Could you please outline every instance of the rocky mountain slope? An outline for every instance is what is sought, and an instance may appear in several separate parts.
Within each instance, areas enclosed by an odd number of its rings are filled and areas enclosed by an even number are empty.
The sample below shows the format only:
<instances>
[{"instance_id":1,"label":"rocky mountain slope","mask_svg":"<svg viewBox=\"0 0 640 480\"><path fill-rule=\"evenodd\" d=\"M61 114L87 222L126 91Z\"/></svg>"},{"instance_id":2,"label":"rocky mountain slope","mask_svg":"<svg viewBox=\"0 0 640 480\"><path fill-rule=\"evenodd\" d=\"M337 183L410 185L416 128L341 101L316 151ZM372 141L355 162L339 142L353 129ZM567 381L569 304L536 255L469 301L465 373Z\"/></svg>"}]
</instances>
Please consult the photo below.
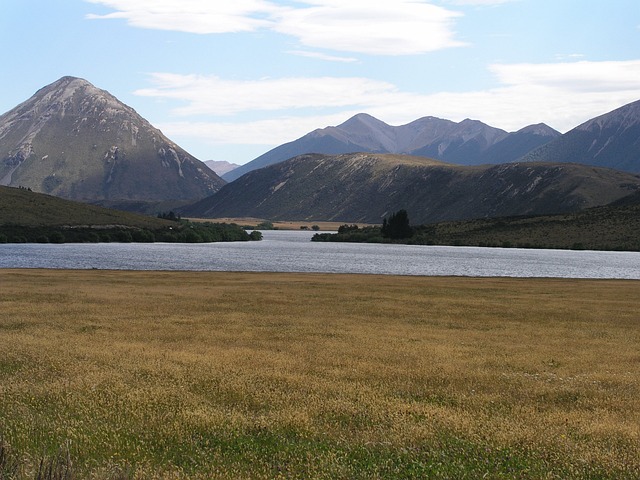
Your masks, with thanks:
<instances>
[{"instance_id":1,"label":"rocky mountain slope","mask_svg":"<svg viewBox=\"0 0 640 480\"><path fill-rule=\"evenodd\" d=\"M215 193L225 182L201 162L172 142L133 110L105 91L97 88L85 80L72 77L65 77L41 89L32 97L0 117L0 185L24 186L36 191L70 199L92 202L194 200Z\"/></svg>"},{"instance_id":2,"label":"rocky mountain slope","mask_svg":"<svg viewBox=\"0 0 640 480\"><path fill-rule=\"evenodd\" d=\"M464 165L475 165L487 163L502 163L516 160L534 148L546 143L560 135L558 132L543 124L527 127L517 132L509 133L503 130L491 127L481 122L468 119L458 123L433 117L425 117L401 126L391 126L367 114L359 114L338 126L318 129L298 139L275 148L250 162L222 176L226 181L233 181L249 171L286 160L295 156L308 153L339 154L343 153L364 152L406 154L421 156Z\"/></svg>"},{"instance_id":3,"label":"rocky mountain slope","mask_svg":"<svg viewBox=\"0 0 640 480\"><path fill-rule=\"evenodd\" d=\"M334 155L308 154L254 171L227 185L214 195L184 209L182 215L202 217L248 217L312 221L333 221L379 223L386 215L405 208L413 222L418 223L502 216L558 213L575 211L612 202L640 189L640 176L611 170L572 164L511 163L498 165L460 166L420 157L398 155L357 153Z\"/></svg>"},{"instance_id":4,"label":"rocky mountain slope","mask_svg":"<svg viewBox=\"0 0 640 480\"><path fill-rule=\"evenodd\" d=\"M611 168L640 174L640 101L636 101L588 121L582 124L551 142L532 151L521 160L527 161L566 162L573 162Z\"/></svg>"}]
</instances>

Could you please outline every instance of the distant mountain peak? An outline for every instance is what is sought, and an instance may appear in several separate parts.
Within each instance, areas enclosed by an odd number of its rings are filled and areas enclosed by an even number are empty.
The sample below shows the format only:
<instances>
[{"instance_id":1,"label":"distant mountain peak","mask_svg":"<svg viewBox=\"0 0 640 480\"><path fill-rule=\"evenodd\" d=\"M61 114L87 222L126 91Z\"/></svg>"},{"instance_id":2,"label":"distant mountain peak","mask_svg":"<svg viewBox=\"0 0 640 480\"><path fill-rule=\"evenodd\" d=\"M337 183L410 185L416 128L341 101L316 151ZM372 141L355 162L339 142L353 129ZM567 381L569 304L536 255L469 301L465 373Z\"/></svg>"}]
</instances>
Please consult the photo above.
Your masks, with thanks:
<instances>
[{"instance_id":1,"label":"distant mountain peak","mask_svg":"<svg viewBox=\"0 0 640 480\"><path fill-rule=\"evenodd\" d=\"M537 123L539 124L531 125L527 126L517 131L516 133L527 134L540 135L553 137L557 137L562 134L554 129L543 123Z\"/></svg>"}]
</instances>

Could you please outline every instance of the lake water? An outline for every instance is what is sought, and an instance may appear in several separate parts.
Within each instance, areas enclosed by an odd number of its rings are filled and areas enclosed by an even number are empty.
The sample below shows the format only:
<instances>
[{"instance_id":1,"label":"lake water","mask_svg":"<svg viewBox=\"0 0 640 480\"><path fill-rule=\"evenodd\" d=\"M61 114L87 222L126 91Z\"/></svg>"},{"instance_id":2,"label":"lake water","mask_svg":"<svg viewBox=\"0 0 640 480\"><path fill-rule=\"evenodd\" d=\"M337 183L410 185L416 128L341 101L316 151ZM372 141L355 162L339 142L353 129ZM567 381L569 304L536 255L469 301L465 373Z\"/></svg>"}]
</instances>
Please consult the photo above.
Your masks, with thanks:
<instances>
[{"instance_id":1,"label":"lake water","mask_svg":"<svg viewBox=\"0 0 640 480\"><path fill-rule=\"evenodd\" d=\"M424 246L331 243L317 243L309 241L314 232L300 231L263 231L264 239L259 242L244 242L201 244L121 244L117 243L95 244L0 244L0 268L111 269L144 270L245 271L396 274L403 275L447 276L520 277L601 278L640 279L640 252L611 252Z\"/></svg>"}]
</instances>

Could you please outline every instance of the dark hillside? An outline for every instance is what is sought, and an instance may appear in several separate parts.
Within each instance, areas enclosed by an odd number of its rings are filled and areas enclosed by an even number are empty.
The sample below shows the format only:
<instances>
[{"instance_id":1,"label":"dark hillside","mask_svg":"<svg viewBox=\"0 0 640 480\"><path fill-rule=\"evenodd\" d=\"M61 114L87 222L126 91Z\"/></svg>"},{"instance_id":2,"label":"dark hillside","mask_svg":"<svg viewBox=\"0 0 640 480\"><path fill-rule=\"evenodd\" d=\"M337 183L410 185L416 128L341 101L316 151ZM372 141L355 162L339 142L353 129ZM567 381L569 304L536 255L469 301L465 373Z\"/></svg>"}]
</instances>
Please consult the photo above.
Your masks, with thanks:
<instances>
[{"instance_id":1,"label":"dark hillside","mask_svg":"<svg viewBox=\"0 0 640 480\"><path fill-rule=\"evenodd\" d=\"M569 212L609 203L627 195L640 188L640 177L636 175L574 164L549 164L527 163L465 167L419 157L359 153L339 155L303 155L281 163L250 172L239 179L223 187L218 193L182 210L183 215L208 218L241 217L266 218L272 220L331 221L373 223L381 223L384 216L405 208L414 222L420 223L502 216L544 214Z\"/></svg>"}]
</instances>

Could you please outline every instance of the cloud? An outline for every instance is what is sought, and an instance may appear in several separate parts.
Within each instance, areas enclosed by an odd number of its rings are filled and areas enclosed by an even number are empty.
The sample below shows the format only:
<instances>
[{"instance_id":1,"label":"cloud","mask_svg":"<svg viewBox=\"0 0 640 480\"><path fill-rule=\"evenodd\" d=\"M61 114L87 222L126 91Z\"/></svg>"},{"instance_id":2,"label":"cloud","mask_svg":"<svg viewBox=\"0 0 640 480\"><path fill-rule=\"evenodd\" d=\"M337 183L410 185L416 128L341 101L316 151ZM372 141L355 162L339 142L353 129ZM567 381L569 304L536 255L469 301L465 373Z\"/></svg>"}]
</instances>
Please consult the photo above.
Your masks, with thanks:
<instances>
[{"instance_id":1,"label":"cloud","mask_svg":"<svg viewBox=\"0 0 640 480\"><path fill-rule=\"evenodd\" d=\"M454 5L463 6L492 6L501 5L507 3L509 3L520 0L448 0L446 3Z\"/></svg>"},{"instance_id":2,"label":"cloud","mask_svg":"<svg viewBox=\"0 0 640 480\"><path fill-rule=\"evenodd\" d=\"M507 85L521 85L541 86L575 92L610 92L636 90L637 91L640 85L637 81L640 77L640 61L604 61L600 62L581 61L577 62L541 64L494 64L489 68L497 77L500 82Z\"/></svg>"},{"instance_id":3,"label":"cloud","mask_svg":"<svg viewBox=\"0 0 640 480\"><path fill-rule=\"evenodd\" d=\"M294 55L311 58L321 59L327 61L345 63L353 63L358 62L358 58L336 56L328 55L318 52L298 50L292 50L286 53Z\"/></svg>"},{"instance_id":4,"label":"cloud","mask_svg":"<svg viewBox=\"0 0 640 480\"><path fill-rule=\"evenodd\" d=\"M561 131L566 131L589 119L636 100L640 99L640 60L615 62L579 62L544 64L495 64L488 67L500 83L497 87L481 91L424 93L403 91L391 83L365 78L311 77L273 78L251 81L224 80L213 76L181 75L156 73L151 77L156 87L136 91L138 95L176 100L186 103L173 112L184 117L185 121L162 124L162 129L169 135L191 136L222 144L227 143L276 145L290 141L316 128L339 124L358 112L366 112L392 125L400 125L427 115L458 121L473 118L508 131L515 131L527 125L543 122ZM259 118L267 113L270 119L246 121L246 117Z\"/></svg>"},{"instance_id":5,"label":"cloud","mask_svg":"<svg viewBox=\"0 0 640 480\"><path fill-rule=\"evenodd\" d=\"M402 55L417 54L464 45L454 39L453 22L460 14L422 1L414 0L389 0L376 2L357 0L325 0L312 2L308 0L309 7L283 10L278 13L274 28L278 32L296 37L304 46L377 55Z\"/></svg>"},{"instance_id":6,"label":"cloud","mask_svg":"<svg viewBox=\"0 0 640 480\"><path fill-rule=\"evenodd\" d=\"M260 0L235 0L231 2L219 1L196 0L84 0L91 3L103 5L117 11L104 15L90 14L86 17L93 20L102 19L125 19L129 25L140 28L177 31L200 34L211 34L252 31L270 27L272 22L267 18L279 10L277 6L271 2Z\"/></svg>"},{"instance_id":7,"label":"cloud","mask_svg":"<svg viewBox=\"0 0 640 480\"><path fill-rule=\"evenodd\" d=\"M329 115L315 115L307 117L287 116L282 116L264 120L251 121L239 123L227 122L176 122L160 123L156 126L171 136L192 137L204 139L211 144L276 145L290 141L318 128L341 123L349 117L359 112L348 112L345 118L345 112Z\"/></svg>"},{"instance_id":8,"label":"cloud","mask_svg":"<svg viewBox=\"0 0 640 480\"><path fill-rule=\"evenodd\" d=\"M188 104L174 110L175 114L182 116L199 115L215 115L220 116L231 115L249 111L276 111L288 109L305 109L312 108L321 109L362 105L378 102L394 94L395 86L387 82L357 77L340 78L336 77L291 77L243 81L225 80L215 76L170 74L166 73L155 73L150 76L156 88L140 89L133 93L141 96L179 100Z\"/></svg>"},{"instance_id":9,"label":"cloud","mask_svg":"<svg viewBox=\"0 0 640 480\"><path fill-rule=\"evenodd\" d=\"M379 0L375 2L359 0L311 0L295 2L279 2L275 0L235 0L231 2L202 0L84 0L91 3L99 4L117 11L103 15L89 14L87 19L125 19L130 26L142 28L168 30L204 34L268 30L295 37L306 47L379 55L412 55L465 45L454 38L454 21L460 14L421 0Z\"/></svg>"}]
</instances>

